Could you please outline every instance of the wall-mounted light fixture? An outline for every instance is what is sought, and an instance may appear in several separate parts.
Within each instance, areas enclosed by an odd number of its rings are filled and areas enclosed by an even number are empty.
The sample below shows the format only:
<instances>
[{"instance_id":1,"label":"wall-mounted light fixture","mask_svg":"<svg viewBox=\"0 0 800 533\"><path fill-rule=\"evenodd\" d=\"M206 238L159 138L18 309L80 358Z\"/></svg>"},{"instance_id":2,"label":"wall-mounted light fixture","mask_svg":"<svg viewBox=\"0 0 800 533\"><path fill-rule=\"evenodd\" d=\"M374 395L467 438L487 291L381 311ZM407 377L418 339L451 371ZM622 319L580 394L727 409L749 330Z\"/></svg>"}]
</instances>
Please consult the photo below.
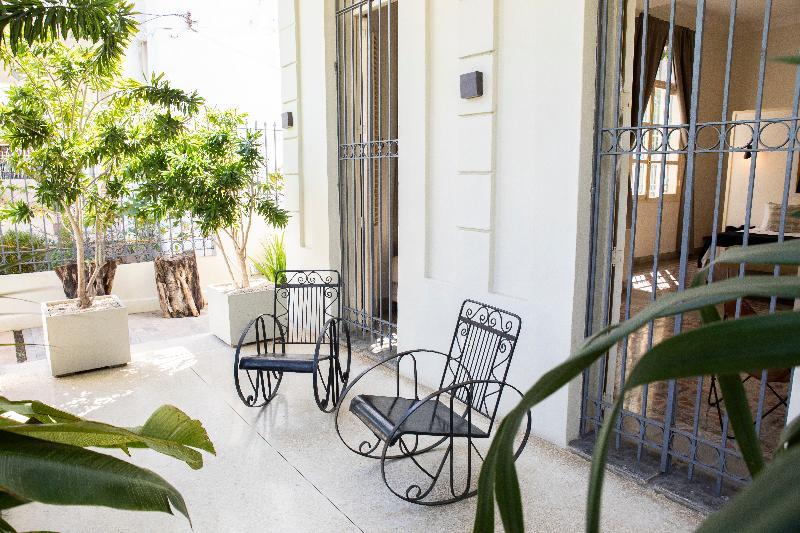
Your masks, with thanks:
<instances>
[{"instance_id":1,"label":"wall-mounted light fixture","mask_svg":"<svg viewBox=\"0 0 800 533\"><path fill-rule=\"evenodd\" d=\"M462 99L469 99L479 97L483 95L483 73L479 71L475 71L460 75L460 95Z\"/></svg>"},{"instance_id":2,"label":"wall-mounted light fixture","mask_svg":"<svg viewBox=\"0 0 800 533\"><path fill-rule=\"evenodd\" d=\"M293 127L293 113L291 112L283 112L281 116L282 118L282 125L283 129L287 129Z\"/></svg>"},{"instance_id":3,"label":"wall-mounted light fixture","mask_svg":"<svg viewBox=\"0 0 800 533\"><path fill-rule=\"evenodd\" d=\"M746 150L744 153L744 159L750 159L752 156L753 141L751 141L745 146Z\"/></svg>"}]
</instances>

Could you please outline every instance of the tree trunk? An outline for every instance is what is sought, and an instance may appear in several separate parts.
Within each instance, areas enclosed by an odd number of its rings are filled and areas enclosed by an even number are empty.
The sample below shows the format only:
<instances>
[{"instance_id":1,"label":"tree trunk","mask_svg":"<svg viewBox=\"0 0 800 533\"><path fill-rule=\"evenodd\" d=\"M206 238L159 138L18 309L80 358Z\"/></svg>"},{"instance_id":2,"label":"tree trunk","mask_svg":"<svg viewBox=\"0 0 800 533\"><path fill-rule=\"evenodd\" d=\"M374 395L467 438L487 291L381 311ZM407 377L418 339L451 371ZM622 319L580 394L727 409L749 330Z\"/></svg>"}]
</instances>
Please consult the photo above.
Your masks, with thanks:
<instances>
[{"instance_id":1,"label":"tree trunk","mask_svg":"<svg viewBox=\"0 0 800 533\"><path fill-rule=\"evenodd\" d=\"M249 288L250 284L247 261L246 255L246 251L243 249L237 249L236 251L239 264L239 268L241 273L241 288Z\"/></svg>"},{"instance_id":2,"label":"tree trunk","mask_svg":"<svg viewBox=\"0 0 800 533\"><path fill-rule=\"evenodd\" d=\"M73 232L75 237L76 247L75 287L74 295L70 295L72 290L70 285L70 292L67 291L68 285L63 281L68 278L66 270L62 279L65 292L68 298L79 298L79 308L84 309L91 307L91 300L88 294L87 280L89 279L86 273L87 269L86 267L84 241L83 235L79 228L73 227ZM81 269L76 266L81 264Z\"/></svg>"},{"instance_id":3,"label":"tree trunk","mask_svg":"<svg viewBox=\"0 0 800 533\"><path fill-rule=\"evenodd\" d=\"M82 275L79 275L78 267L78 263L68 263L54 268L56 274L62 282L64 292L66 297L72 299L80 297L80 291L78 290L81 284L89 280L94 271L94 264L89 268L84 264ZM110 260L105 262L94 282L92 287L88 288L87 295L96 296L110 295L112 290L118 261L114 260Z\"/></svg>"},{"instance_id":4,"label":"tree trunk","mask_svg":"<svg viewBox=\"0 0 800 533\"><path fill-rule=\"evenodd\" d=\"M157 257L154 264L156 284L161 308L164 317L177 317L198 316L205 303L202 295L195 254L193 251L171 257Z\"/></svg>"}]
</instances>

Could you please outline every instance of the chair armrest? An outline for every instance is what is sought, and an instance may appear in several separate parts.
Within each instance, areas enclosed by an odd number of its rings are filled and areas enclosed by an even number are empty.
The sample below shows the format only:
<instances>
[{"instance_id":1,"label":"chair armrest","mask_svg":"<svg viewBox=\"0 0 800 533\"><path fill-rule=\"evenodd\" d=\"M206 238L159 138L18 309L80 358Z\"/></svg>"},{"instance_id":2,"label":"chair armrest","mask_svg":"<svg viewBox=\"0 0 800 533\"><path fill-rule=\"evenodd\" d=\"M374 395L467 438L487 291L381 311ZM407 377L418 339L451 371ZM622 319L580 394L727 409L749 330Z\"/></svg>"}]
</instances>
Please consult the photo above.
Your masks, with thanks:
<instances>
[{"instance_id":1,"label":"chair armrest","mask_svg":"<svg viewBox=\"0 0 800 533\"><path fill-rule=\"evenodd\" d=\"M346 321L345 321L338 317L327 320L325 323L317 338L314 355L314 361L315 367L318 363L320 358L320 349L325 341L326 335L333 328L341 328L345 335L348 358L347 363L347 367L349 370L351 355L351 340L349 327ZM334 341L339 344L340 338L340 333L339 329L336 329L334 335ZM335 356L332 352L328 357Z\"/></svg>"},{"instance_id":2,"label":"chair armrest","mask_svg":"<svg viewBox=\"0 0 800 533\"><path fill-rule=\"evenodd\" d=\"M263 322L265 317L271 317L274 324L277 324L282 339L285 338L284 330L282 325L275 315L270 313L263 313L249 322L242 332L235 352L235 368L238 368L240 357L240 353L246 337L251 328L260 320ZM261 340L258 336L258 330L256 330L257 345ZM262 340L266 343L266 338Z\"/></svg>"},{"instance_id":3,"label":"chair armrest","mask_svg":"<svg viewBox=\"0 0 800 533\"><path fill-rule=\"evenodd\" d=\"M414 361L414 377L415 397L418 397L417 391L418 389L418 377L416 369L416 354L434 354L447 358L448 354L440 351L429 349L412 349L390 355L381 360L374 363L353 379L348 386L342 393L342 400L355 385L361 379L367 374L376 368L386 363L396 359L399 363L402 358L410 355ZM472 377L468 370L463 364L456 360L451 360L463 369L467 377Z\"/></svg>"}]
</instances>

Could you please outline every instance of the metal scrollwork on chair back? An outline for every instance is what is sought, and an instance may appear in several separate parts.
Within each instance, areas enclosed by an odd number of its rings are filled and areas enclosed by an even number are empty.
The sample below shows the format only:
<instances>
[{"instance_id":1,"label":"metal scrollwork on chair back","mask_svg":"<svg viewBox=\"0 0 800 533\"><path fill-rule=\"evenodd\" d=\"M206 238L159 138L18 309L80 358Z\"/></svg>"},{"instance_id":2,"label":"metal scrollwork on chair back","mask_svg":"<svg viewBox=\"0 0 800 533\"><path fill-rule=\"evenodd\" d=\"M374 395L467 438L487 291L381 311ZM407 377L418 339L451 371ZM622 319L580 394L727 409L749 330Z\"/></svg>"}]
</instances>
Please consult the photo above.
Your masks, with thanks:
<instances>
[{"instance_id":1,"label":"metal scrollwork on chair back","mask_svg":"<svg viewBox=\"0 0 800 533\"><path fill-rule=\"evenodd\" d=\"M285 344L315 344L320 333L324 331L326 322L340 317L340 303L341 281L338 271L320 270L286 270L277 273L285 275L285 281L276 285L275 298L275 317L284 326Z\"/></svg>"},{"instance_id":2,"label":"metal scrollwork on chair back","mask_svg":"<svg viewBox=\"0 0 800 533\"><path fill-rule=\"evenodd\" d=\"M521 320L518 315L474 300L465 300L461 309L449 351L447 364L441 383L442 387L470 380L486 380L495 382L477 385L469 399L466 394L466 389L457 389L454 393L459 400L470 405L475 410L487 416L493 423L497 410L510 363L514 353L521 327Z\"/></svg>"}]
</instances>

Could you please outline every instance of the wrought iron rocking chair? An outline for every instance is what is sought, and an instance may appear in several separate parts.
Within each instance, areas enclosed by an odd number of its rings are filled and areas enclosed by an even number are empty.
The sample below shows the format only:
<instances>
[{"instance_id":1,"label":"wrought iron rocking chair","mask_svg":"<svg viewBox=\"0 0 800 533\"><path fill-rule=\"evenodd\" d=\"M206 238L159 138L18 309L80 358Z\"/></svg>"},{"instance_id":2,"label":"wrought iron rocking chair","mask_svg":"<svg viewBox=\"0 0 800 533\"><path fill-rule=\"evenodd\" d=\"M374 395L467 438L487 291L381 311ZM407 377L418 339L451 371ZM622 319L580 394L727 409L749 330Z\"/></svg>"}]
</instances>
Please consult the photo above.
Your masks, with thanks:
<instances>
[{"instance_id":1,"label":"wrought iron rocking chair","mask_svg":"<svg viewBox=\"0 0 800 533\"><path fill-rule=\"evenodd\" d=\"M263 314L252 320L242 333L235 352L234 379L239 397L247 406L258 407L266 405L275 397L284 373L312 373L314 399L323 412L331 412L336 407L341 391L347 386L351 360L351 346L348 326L341 318L341 283L338 271L286 270L278 273L278 280L285 274L285 281L276 284L274 300L274 313ZM248 332L255 327L255 355L244 355L242 351ZM287 345L313 347L313 352L300 354L286 352ZM342 348L346 349L346 361L343 360ZM343 334L344 346L339 345Z\"/></svg>"},{"instance_id":2,"label":"wrought iron rocking chair","mask_svg":"<svg viewBox=\"0 0 800 533\"><path fill-rule=\"evenodd\" d=\"M503 392L507 388L522 396L519 390L506 382L509 367L517 342L521 325L520 316L473 300L467 300L462 304L448 353L424 349L411 350L395 354L373 364L354 379L343 392L336 413L336 430L345 445L359 455L380 460L383 481L392 492L403 500L422 505L442 505L466 499L477 494L473 482L473 461L483 456L476 445L477 440L490 438ZM390 396L356 394L349 404L349 412L357 418L347 417L356 427L360 421L371 433L357 445L348 443L343 434L345 399L365 376L377 368L394 362L394 394ZM418 366L430 368L431 356L445 362L437 390L420 398ZM402 481L403 488L397 488L387 478L387 471L401 463L423 478L422 483ZM520 455L527 442L531 427L531 416L528 412L527 425L515 453L515 459ZM410 361L413 379L406 380L401 374L400 366L403 360ZM466 472L457 472L456 454L465 457ZM410 388L414 394L401 395L401 383ZM441 460L430 456L441 455Z\"/></svg>"}]
</instances>

